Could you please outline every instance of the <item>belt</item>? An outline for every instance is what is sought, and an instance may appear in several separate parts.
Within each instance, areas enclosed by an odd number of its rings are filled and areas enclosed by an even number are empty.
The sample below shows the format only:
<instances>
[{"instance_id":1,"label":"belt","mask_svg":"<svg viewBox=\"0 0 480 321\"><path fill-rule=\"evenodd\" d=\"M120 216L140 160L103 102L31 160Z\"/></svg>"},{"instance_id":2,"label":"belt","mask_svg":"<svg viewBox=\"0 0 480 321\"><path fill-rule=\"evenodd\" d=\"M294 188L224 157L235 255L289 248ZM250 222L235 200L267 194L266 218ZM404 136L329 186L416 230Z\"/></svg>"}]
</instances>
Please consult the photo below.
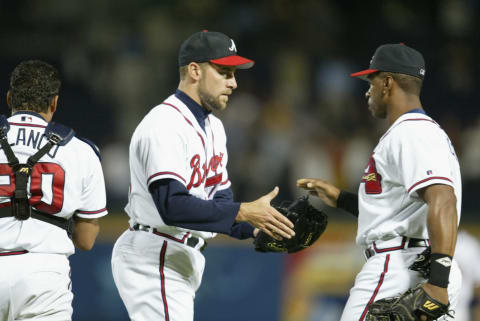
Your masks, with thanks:
<instances>
[{"instance_id":1,"label":"belt","mask_svg":"<svg viewBox=\"0 0 480 321\"><path fill-rule=\"evenodd\" d=\"M185 236L181 239L175 237L165 233L159 231L155 228L146 225L138 224L138 223L129 228L130 230L139 231L151 232L152 233L169 239L186 245L195 249L202 251L207 247L207 242L203 239L195 236L191 236L190 232L187 232ZM203 244L198 248L198 247L202 240Z\"/></svg>"},{"instance_id":2,"label":"belt","mask_svg":"<svg viewBox=\"0 0 480 321\"><path fill-rule=\"evenodd\" d=\"M370 247L365 250L364 254L367 260L371 257L378 253L382 253L405 249L405 248L428 247L430 246L430 241L427 239L422 239L402 237L399 245L385 248L379 248L375 241Z\"/></svg>"}]
</instances>

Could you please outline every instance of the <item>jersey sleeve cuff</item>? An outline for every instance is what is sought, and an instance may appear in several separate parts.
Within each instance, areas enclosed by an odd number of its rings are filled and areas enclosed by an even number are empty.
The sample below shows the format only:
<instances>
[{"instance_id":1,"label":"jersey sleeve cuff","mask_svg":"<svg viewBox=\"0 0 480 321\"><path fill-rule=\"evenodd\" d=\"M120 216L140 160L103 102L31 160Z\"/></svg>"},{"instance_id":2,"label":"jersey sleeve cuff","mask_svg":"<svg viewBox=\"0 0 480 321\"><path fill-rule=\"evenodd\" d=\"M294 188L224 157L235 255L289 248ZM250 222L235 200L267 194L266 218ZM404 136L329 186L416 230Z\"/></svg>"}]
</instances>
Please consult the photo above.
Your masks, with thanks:
<instances>
[{"instance_id":1,"label":"jersey sleeve cuff","mask_svg":"<svg viewBox=\"0 0 480 321\"><path fill-rule=\"evenodd\" d=\"M85 210L77 210L76 212L76 216L81 218L92 219L99 218L104 216L108 214L108 212L107 208L103 208L103 209L89 211Z\"/></svg>"},{"instance_id":2,"label":"jersey sleeve cuff","mask_svg":"<svg viewBox=\"0 0 480 321\"><path fill-rule=\"evenodd\" d=\"M428 177L424 179L418 181L410 186L407 191L410 196L416 192L417 191L428 186L435 184L439 184L452 186L454 189L454 185L453 182L450 178L446 177L439 176L435 176L433 177Z\"/></svg>"},{"instance_id":3,"label":"jersey sleeve cuff","mask_svg":"<svg viewBox=\"0 0 480 321\"><path fill-rule=\"evenodd\" d=\"M148 186L153 182L162 179L172 179L176 180L180 182L185 186L187 185L186 180L184 177L177 173L170 171L163 171L152 174L148 179L147 182L147 186Z\"/></svg>"}]
</instances>

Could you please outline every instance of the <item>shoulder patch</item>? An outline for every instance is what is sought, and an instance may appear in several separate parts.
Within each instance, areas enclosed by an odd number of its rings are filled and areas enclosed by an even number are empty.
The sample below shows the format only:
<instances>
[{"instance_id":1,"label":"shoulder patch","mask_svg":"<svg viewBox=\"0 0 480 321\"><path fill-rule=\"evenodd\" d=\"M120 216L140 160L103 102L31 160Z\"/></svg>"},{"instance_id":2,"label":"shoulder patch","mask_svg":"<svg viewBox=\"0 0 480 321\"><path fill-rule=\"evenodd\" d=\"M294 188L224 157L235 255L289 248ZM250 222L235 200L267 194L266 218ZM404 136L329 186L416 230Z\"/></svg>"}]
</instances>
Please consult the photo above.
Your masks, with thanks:
<instances>
[{"instance_id":1,"label":"shoulder patch","mask_svg":"<svg viewBox=\"0 0 480 321\"><path fill-rule=\"evenodd\" d=\"M91 141L89 139L82 137L76 137L80 140L84 142L90 146L93 150L101 162L101 156L99 148Z\"/></svg>"}]
</instances>

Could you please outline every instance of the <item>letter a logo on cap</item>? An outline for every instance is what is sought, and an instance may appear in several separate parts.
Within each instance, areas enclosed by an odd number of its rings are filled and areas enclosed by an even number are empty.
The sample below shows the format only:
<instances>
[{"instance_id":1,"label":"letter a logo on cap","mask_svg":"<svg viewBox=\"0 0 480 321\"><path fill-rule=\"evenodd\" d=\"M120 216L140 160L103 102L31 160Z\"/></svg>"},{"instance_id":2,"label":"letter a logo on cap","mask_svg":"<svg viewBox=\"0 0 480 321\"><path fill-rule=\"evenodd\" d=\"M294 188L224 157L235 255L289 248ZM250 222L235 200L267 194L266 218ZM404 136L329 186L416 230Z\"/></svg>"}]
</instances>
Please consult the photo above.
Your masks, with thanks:
<instances>
[{"instance_id":1,"label":"letter a logo on cap","mask_svg":"<svg viewBox=\"0 0 480 321\"><path fill-rule=\"evenodd\" d=\"M236 46L232 38L231 40L231 44L232 44L229 48L230 52L231 51L237 52Z\"/></svg>"}]
</instances>

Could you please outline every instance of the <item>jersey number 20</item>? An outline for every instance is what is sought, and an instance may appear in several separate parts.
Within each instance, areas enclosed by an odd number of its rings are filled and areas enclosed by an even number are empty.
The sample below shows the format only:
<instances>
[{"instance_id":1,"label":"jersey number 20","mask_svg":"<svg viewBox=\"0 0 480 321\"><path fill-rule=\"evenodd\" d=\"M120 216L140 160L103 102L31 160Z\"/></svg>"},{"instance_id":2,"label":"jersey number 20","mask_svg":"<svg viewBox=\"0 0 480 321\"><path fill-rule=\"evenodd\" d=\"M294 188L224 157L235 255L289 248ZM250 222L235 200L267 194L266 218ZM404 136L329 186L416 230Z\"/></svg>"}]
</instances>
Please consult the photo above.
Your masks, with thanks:
<instances>
[{"instance_id":1,"label":"jersey number 20","mask_svg":"<svg viewBox=\"0 0 480 321\"><path fill-rule=\"evenodd\" d=\"M38 163L34 165L31 177L30 190L31 196L29 201L31 206L44 213L53 214L60 212L63 206L64 193L65 173L64 169L59 165L55 163ZM0 184L0 197L12 197L15 188L14 175L13 171L8 164L2 163L4 164L0 164L0 177L8 176L9 184ZM51 188L51 192L44 194L51 194L51 200L50 204L43 201L44 192L42 189L42 184L45 189Z\"/></svg>"}]
</instances>

